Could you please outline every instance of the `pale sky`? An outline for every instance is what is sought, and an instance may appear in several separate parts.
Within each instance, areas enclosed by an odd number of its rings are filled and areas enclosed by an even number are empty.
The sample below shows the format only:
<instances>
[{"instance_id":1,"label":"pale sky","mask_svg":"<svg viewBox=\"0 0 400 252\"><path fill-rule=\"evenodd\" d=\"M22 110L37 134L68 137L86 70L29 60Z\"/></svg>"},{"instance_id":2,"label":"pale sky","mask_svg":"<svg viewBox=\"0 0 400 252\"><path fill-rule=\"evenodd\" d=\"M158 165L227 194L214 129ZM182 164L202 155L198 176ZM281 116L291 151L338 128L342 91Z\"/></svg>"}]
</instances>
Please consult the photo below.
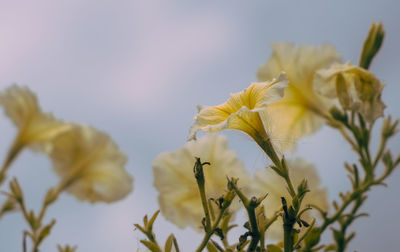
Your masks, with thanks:
<instances>
[{"instance_id":1,"label":"pale sky","mask_svg":"<svg viewBox=\"0 0 400 252\"><path fill-rule=\"evenodd\" d=\"M0 90L14 83L26 85L36 93L44 110L53 112L58 118L92 125L110 134L129 158L127 169L135 179L133 192L123 200L114 204L90 204L77 201L73 196L65 194L48 210L47 221L56 218L57 222L50 237L43 243L41 252L55 251L56 243L78 245L78 251L117 252L132 252L144 247L138 243L144 236L133 229L133 223L139 223L145 214L151 214L158 209L157 194L154 188L151 165L153 158L163 151L171 151L183 146L198 104L214 105L222 103L231 93L240 91L256 80L256 70L269 58L271 42L292 41L298 44L319 44L328 42L334 45L344 60L356 64L363 40L372 21L382 21L387 34L381 51L370 69L387 84L382 97L388 107L385 112L399 119L400 71L399 1L345 1L274 1L270 0L242 1L124 1L87 0L41 1L0 1ZM370 213L370 217L358 220L352 229L358 231L348 251L394 251L398 244L400 174L397 170L387 182L388 188L375 188L363 208ZM356 160L349 148L336 132L328 128L324 128L316 134L301 141L294 156L300 156L315 164L331 199L337 199L338 192L349 188L343 165L344 160ZM25 151L10 170L9 177L17 176L26 194L28 205L37 209L47 188L57 184L57 180L46 157ZM0 251L21 251L22 232L27 226L21 216L15 212L0 219ZM265 167L266 162L257 146L238 132L221 132L228 136L230 147L236 150L249 172ZM191 229L180 230L160 216L154 228L162 241L174 231L183 251L193 251L193 245L201 240ZM10 121L1 112L0 129L2 133L0 152L4 155L16 131ZM400 151L399 138L392 142L393 154Z\"/></svg>"}]
</instances>

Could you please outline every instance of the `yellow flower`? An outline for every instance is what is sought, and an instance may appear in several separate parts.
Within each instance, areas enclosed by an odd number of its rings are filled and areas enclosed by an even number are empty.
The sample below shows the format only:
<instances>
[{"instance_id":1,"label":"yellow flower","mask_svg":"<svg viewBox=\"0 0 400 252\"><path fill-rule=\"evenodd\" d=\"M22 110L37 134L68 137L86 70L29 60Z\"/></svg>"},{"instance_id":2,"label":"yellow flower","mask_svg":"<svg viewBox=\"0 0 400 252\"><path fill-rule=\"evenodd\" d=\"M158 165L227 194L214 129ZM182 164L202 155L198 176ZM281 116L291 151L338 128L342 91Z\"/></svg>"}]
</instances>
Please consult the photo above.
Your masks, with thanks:
<instances>
[{"instance_id":1,"label":"yellow flower","mask_svg":"<svg viewBox=\"0 0 400 252\"><path fill-rule=\"evenodd\" d=\"M17 135L13 142L3 163L0 170L0 186L5 180L7 170L13 161L18 155L24 147L29 147L36 151L50 152L51 146L51 141L57 135L70 129L71 125L67 124L55 119L51 114L42 112L35 95L27 88L14 85L0 93L0 105L3 106L5 113L13 122L18 129Z\"/></svg>"},{"instance_id":2,"label":"yellow flower","mask_svg":"<svg viewBox=\"0 0 400 252\"><path fill-rule=\"evenodd\" d=\"M50 156L54 168L56 172L62 179L61 185L63 189L72 194L79 199L83 201L98 202L96 201L111 202L119 200L126 196L132 189L133 178L125 171L124 166L126 163L126 157L108 135L91 127L75 126L72 130L59 135L53 142L53 147Z\"/></svg>"},{"instance_id":3,"label":"yellow flower","mask_svg":"<svg viewBox=\"0 0 400 252\"><path fill-rule=\"evenodd\" d=\"M309 46L305 45L297 46L291 43L277 43L272 45L273 52L269 60L258 70L258 81L264 81L270 79L281 71L285 72L289 80L289 84L282 99L270 105L265 114L268 125L272 135L282 142L282 150L291 149L296 141L304 135L308 135L318 130L324 121L324 117L330 105L329 100L319 95L313 88L313 82L315 71L328 67L335 62L340 62L340 57L332 46L326 44L319 46Z\"/></svg>"},{"instance_id":4,"label":"yellow flower","mask_svg":"<svg viewBox=\"0 0 400 252\"><path fill-rule=\"evenodd\" d=\"M0 94L0 103L4 108L5 113L13 122L18 129L19 130L15 145L22 148L28 145L34 149L40 151L49 151L51 140L57 135L70 129L71 125L67 124L55 119L51 114L42 112L35 95L26 87L21 87L13 85Z\"/></svg>"},{"instance_id":5,"label":"yellow flower","mask_svg":"<svg viewBox=\"0 0 400 252\"><path fill-rule=\"evenodd\" d=\"M366 121L372 123L378 118L383 116L383 112L386 106L381 100L381 95L384 85L369 71L357 66L348 63L344 64L334 64L328 69L321 70L316 73L318 77L315 81L315 84L322 94L332 98L337 97L343 109L346 110L355 111L360 113Z\"/></svg>"},{"instance_id":6,"label":"yellow flower","mask_svg":"<svg viewBox=\"0 0 400 252\"><path fill-rule=\"evenodd\" d=\"M271 169L264 169L256 172L254 181L252 184L252 190L254 194L260 196L268 193L267 197L263 202L266 217L271 218L275 212L279 210L282 206L281 197L285 197L285 199L292 199L287 189L284 179ZM320 179L315 168L312 164L308 163L301 159L296 159L292 160L288 160L288 165L291 181L296 188L304 178L307 180L310 191L305 197L302 202L303 207L310 204L315 205L324 210L328 209L327 193L326 189L321 188ZM282 224L282 220L280 217L268 230L267 234L270 238L280 240L283 234ZM306 221L310 221L311 217L319 217L315 209L311 211L307 211L303 216Z\"/></svg>"},{"instance_id":7,"label":"yellow flower","mask_svg":"<svg viewBox=\"0 0 400 252\"><path fill-rule=\"evenodd\" d=\"M193 167L196 161L195 157L199 157L204 162L210 162L211 166L204 166L205 184L205 189L207 198L217 198L226 193L227 183L227 176L240 178L239 185L248 185L249 177L245 171L243 163L237 158L235 152L228 149L227 142L225 137L211 134L202 137L196 141L191 141L185 144L185 146L173 152L165 152L158 155L153 162L154 182L155 186L159 193L159 202L162 214L169 220L181 228L189 226L200 232L201 220L204 215L199 192L193 171ZM229 209L233 210L239 207L238 202L234 202ZM242 190L246 191L246 187Z\"/></svg>"},{"instance_id":8,"label":"yellow flower","mask_svg":"<svg viewBox=\"0 0 400 252\"><path fill-rule=\"evenodd\" d=\"M263 122L260 117L260 112L262 113L270 104L280 99L283 95L283 90L287 84L287 80L285 74L281 73L278 78L271 81L272 82L255 83L251 84L248 88L239 93L231 94L230 98L223 104L216 106L198 106L199 112L195 117L195 121L190 130L189 140L195 138L197 132L201 130L208 132L213 132L225 129L233 129L242 131L250 135L258 144L260 139L268 139L269 137Z\"/></svg>"}]
</instances>

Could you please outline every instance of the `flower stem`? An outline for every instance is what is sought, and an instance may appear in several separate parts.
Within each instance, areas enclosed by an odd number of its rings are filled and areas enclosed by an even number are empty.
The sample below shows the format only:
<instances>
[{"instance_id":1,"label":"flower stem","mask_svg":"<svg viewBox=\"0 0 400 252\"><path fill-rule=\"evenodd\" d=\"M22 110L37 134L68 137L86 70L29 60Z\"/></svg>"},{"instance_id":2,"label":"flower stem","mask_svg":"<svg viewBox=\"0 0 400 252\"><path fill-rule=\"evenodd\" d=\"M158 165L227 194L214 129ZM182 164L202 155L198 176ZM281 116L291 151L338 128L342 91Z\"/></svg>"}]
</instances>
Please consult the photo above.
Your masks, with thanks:
<instances>
[{"instance_id":1,"label":"flower stem","mask_svg":"<svg viewBox=\"0 0 400 252\"><path fill-rule=\"evenodd\" d=\"M6 173L12 163L21 151L23 149L23 145L21 143L19 139L19 137L17 137L14 141L10 148L5 160L4 161L1 167L0 172L0 186L2 185L6 178Z\"/></svg>"},{"instance_id":2,"label":"flower stem","mask_svg":"<svg viewBox=\"0 0 400 252\"><path fill-rule=\"evenodd\" d=\"M257 202L257 198L253 197L250 201L237 187L235 183L231 183L232 186L238 196L243 204L247 212L249 218L250 228L252 238L248 248L248 251L255 251L257 247L257 245L260 240L260 233L255 212L255 208L259 205L259 202Z\"/></svg>"},{"instance_id":3,"label":"flower stem","mask_svg":"<svg viewBox=\"0 0 400 252\"><path fill-rule=\"evenodd\" d=\"M222 208L216 220L209 231L207 231L201 243L197 249L196 248L196 252L199 252L203 250L216 229L218 227L221 220L225 213L226 208Z\"/></svg>"},{"instance_id":4,"label":"flower stem","mask_svg":"<svg viewBox=\"0 0 400 252\"><path fill-rule=\"evenodd\" d=\"M202 204L203 209L205 216L205 222L204 227L206 232L209 232L211 227L211 222L207 199L206 197L205 186L205 179L203 169L203 165L207 165L206 164L210 165L211 164L207 162L203 163L202 164L200 158L196 158L196 162L193 169L195 177L198 187Z\"/></svg>"},{"instance_id":5,"label":"flower stem","mask_svg":"<svg viewBox=\"0 0 400 252\"><path fill-rule=\"evenodd\" d=\"M275 150L270 138L266 138L258 137L260 138L256 138L258 144L266 154L271 160L278 170L277 173L284 178L288 186L289 192L291 194L292 198L295 197L296 193L295 191L292 183L289 176L289 171L285 161L283 157L282 162Z\"/></svg>"}]
</instances>

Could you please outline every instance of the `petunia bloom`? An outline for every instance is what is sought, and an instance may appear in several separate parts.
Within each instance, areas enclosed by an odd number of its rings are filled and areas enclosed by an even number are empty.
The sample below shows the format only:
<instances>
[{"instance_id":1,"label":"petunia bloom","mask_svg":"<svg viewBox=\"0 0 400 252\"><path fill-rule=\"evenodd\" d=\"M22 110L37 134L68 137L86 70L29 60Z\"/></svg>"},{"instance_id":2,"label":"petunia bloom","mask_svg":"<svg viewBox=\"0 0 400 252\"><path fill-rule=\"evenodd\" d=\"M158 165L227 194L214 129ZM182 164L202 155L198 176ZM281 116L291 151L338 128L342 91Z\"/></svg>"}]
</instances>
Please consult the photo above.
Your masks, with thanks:
<instances>
[{"instance_id":1,"label":"petunia bloom","mask_svg":"<svg viewBox=\"0 0 400 252\"><path fill-rule=\"evenodd\" d=\"M198 114L194 117L195 121L190 130L189 140L195 138L197 132L201 130L208 132L213 132L225 129L233 129L243 131L249 135L258 143L263 139L268 139L269 136L260 115L270 104L280 99L283 95L283 91L287 84L287 79L284 73L281 73L278 78L269 82L255 83L251 84L248 88L239 93L231 94L230 98L223 104L216 106L199 106Z\"/></svg>"},{"instance_id":2,"label":"petunia bloom","mask_svg":"<svg viewBox=\"0 0 400 252\"><path fill-rule=\"evenodd\" d=\"M207 198L217 198L226 193L227 184L227 180L226 176L239 178L239 186L244 185L248 185L249 176L245 171L243 163L236 157L236 153L232 150L228 149L226 137L222 136L210 134L202 137L195 141L186 142L185 146L173 152L165 152L158 155L153 162L154 184L159 193L158 199L161 211L165 218L182 228L189 226L200 232L201 220L204 215L199 192L193 170L197 156L204 162L210 162L211 166L204 166L205 188ZM239 204L234 202L229 209L234 210L238 208ZM246 187L242 189L246 192Z\"/></svg>"},{"instance_id":3,"label":"petunia bloom","mask_svg":"<svg viewBox=\"0 0 400 252\"><path fill-rule=\"evenodd\" d=\"M265 214L267 218L272 217L274 213L280 209L282 205L281 197L284 197L289 200L291 197L287 189L287 186L284 180L275 172L271 169L264 169L256 172L254 180L252 183L252 190L255 195L261 196L268 192L268 195L263 202L265 210ZM303 179L306 179L310 190L306 195L302 202L302 206L310 205L314 205L324 210L328 210L327 190L321 187L320 180L316 170L312 164L308 163L301 159L295 159L293 160L288 160L288 165L290 173L290 177L293 184L296 188L300 184ZM267 234L269 238L280 240L283 236L282 220L278 219L268 230ZM319 217L313 209L312 211L308 211L303 214L304 219L310 221L311 217Z\"/></svg>"},{"instance_id":4,"label":"petunia bloom","mask_svg":"<svg viewBox=\"0 0 400 252\"><path fill-rule=\"evenodd\" d=\"M17 139L20 145L23 146L28 145L37 150L48 150L48 144L54 137L63 132L70 129L71 125L67 124L55 119L51 114L42 112L35 95L26 87L21 87L14 85L0 94L0 103L4 108L5 113L13 122L19 130Z\"/></svg>"},{"instance_id":5,"label":"petunia bloom","mask_svg":"<svg viewBox=\"0 0 400 252\"><path fill-rule=\"evenodd\" d=\"M0 183L4 180L6 171L11 163L14 159L24 147L29 147L37 151L49 152L51 145L50 143L57 135L70 129L71 125L67 124L55 119L51 114L42 112L35 95L27 88L14 85L0 93L0 105L3 106L5 113L13 122L18 129L18 132L16 137L1 168Z\"/></svg>"},{"instance_id":6,"label":"petunia bloom","mask_svg":"<svg viewBox=\"0 0 400 252\"><path fill-rule=\"evenodd\" d=\"M81 126L75 125L73 129L62 134L53 140L53 147L50 153L50 157L54 168L56 172L61 178L61 187L82 201L96 202L100 201L107 202L111 202L119 200L126 196L132 189L132 185L133 179L124 168L127 160L126 156L121 152L117 146L108 135L91 127Z\"/></svg>"},{"instance_id":7,"label":"petunia bloom","mask_svg":"<svg viewBox=\"0 0 400 252\"><path fill-rule=\"evenodd\" d=\"M360 113L366 121L372 123L378 118L383 116L383 112L386 106L381 100L381 96L384 84L377 79L371 72L360 67L347 63L345 64L334 64L328 69L321 70L317 72L318 79L315 80L315 84L322 94L332 98L337 97L343 109L346 110L355 111Z\"/></svg>"},{"instance_id":8,"label":"petunia bloom","mask_svg":"<svg viewBox=\"0 0 400 252\"><path fill-rule=\"evenodd\" d=\"M333 47L329 45L313 46L303 45L299 46L291 43L276 43L272 45L273 51L271 56L267 62L258 70L258 81L264 81L270 79L281 71L285 72L289 80L289 85L285 90L285 94L283 98L269 106L265 115L268 126L273 135L281 142L282 150L292 149L296 141L302 136L312 134L322 126L326 114L331 104L329 99L323 97L316 92L313 87L313 81L316 71L328 67L335 62L341 62L340 57Z\"/></svg>"}]
</instances>

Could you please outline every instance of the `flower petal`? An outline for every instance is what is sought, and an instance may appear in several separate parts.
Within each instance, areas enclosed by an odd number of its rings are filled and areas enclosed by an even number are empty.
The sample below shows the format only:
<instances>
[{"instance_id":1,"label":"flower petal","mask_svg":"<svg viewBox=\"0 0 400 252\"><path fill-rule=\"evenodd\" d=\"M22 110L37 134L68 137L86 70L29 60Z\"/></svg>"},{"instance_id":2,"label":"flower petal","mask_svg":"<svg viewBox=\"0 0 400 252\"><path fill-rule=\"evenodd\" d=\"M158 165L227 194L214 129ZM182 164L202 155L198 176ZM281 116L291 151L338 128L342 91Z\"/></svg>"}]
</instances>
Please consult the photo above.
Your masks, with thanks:
<instances>
[{"instance_id":1,"label":"flower petal","mask_svg":"<svg viewBox=\"0 0 400 252\"><path fill-rule=\"evenodd\" d=\"M271 135L277 138L275 141L281 141L282 151L293 148L296 141L302 136L311 134L320 128L325 120L320 116L327 112L331 102L314 91L313 86L313 81L315 73L319 69L328 67L335 62L340 62L340 57L332 46L326 44L319 46L297 46L291 43L277 43L272 45L273 52L269 60L258 70L258 79L261 81L267 80L283 70L287 75L289 80L289 84L282 99L270 105L262 118L265 123L271 131Z\"/></svg>"},{"instance_id":2,"label":"flower petal","mask_svg":"<svg viewBox=\"0 0 400 252\"><path fill-rule=\"evenodd\" d=\"M381 96L384 84L377 79L371 72L360 67L348 63L344 64L334 64L328 69L318 71L317 74L314 85L319 89L322 94L328 97L337 97L343 109L348 110L352 110L360 113L366 121L372 123L378 118L383 116L383 112L386 106L381 100Z\"/></svg>"},{"instance_id":3,"label":"flower petal","mask_svg":"<svg viewBox=\"0 0 400 252\"><path fill-rule=\"evenodd\" d=\"M285 74L281 73L278 78L268 82L251 84L248 88L238 93L232 94L226 102L217 106L199 106L199 113L194 117L195 121L190 130L188 140L194 139L198 131L214 132L226 129L231 129L240 130L248 134L253 138L262 137L268 137L258 112L265 110L268 105L276 101L282 97L283 91L287 84L287 80Z\"/></svg>"},{"instance_id":4,"label":"flower petal","mask_svg":"<svg viewBox=\"0 0 400 252\"><path fill-rule=\"evenodd\" d=\"M54 140L52 150L50 154L55 171L66 185L66 190L81 200L86 200L93 203L98 201L111 202L119 200L126 196L132 189L132 177L128 174L124 168L127 160L126 157L108 135L93 128L80 126L75 125L74 129L60 135Z\"/></svg>"},{"instance_id":5,"label":"flower petal","mask_svg":"<svg viewBox=\"0 0 400 252\"><path fill-rule=\"evenodd\" d=\"M203 162L209 162L212 164L204 168L206 192L208 198L217 198L226 192L226 187L227 183L226 176L240 177L239 184L248 186L249 176L245 171L243 163L237 158L235 152L228 149L226 137L222 136L210 134L202 137L195 141L186 142L185 146L173 152L166 152L162 153L155 158L153 162L154 184L159 193L159 202L162 214L169 220L181 228L189 226L200 232L201 220L204 215L198 190L196 181L193 172L193 168L195 161L195 157L200 157ZM234 211L239 205L237 201L229 208Z\"/></svg>"}]
</instances>

